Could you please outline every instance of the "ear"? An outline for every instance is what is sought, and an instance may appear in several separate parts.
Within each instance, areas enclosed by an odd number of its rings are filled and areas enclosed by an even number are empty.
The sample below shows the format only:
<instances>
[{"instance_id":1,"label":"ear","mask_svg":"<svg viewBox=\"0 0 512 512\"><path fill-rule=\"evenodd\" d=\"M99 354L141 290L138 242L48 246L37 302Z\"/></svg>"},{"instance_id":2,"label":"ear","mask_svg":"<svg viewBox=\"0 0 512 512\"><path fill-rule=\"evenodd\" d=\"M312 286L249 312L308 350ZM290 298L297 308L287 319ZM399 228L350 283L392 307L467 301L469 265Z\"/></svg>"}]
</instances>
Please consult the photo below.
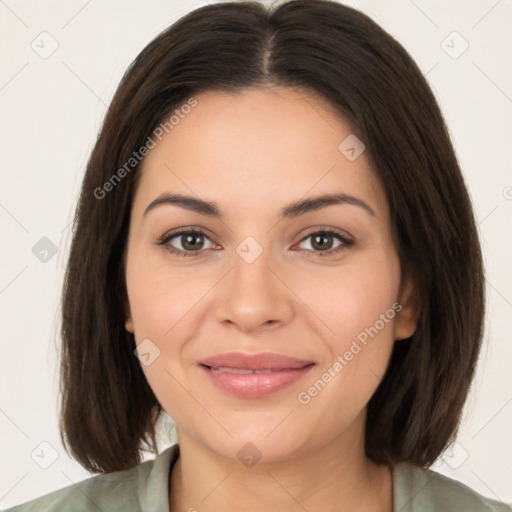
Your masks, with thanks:
<instances>
[{"instance_id":1,"label":"ear","mask_svg":"<svg viewBox=\"0 0 512 512\"><path fill-rule=\"evenodd\" d=\"M123 294L124 300L125 322L125 329L129 332L133 334L134 332L134 327L128 296L126 284L126 273L127 255L126 242L124 251L123 252L122 261L123 273L125 277L124 284L124 290Z\"/></svg>"},{"instance_id":2,"label":"ear","mask_svg":"<svg viewBox=\"0 0 512 512\"><path fill-rule=\"evenodd\" d=\"M416 285L411 277L408 277L402 280L398 298L398 302L401 307L396 316L394 326L394 340L400 340L408 338L413 335L416 330L419 319L420 311L420 303L418 290Z\"/></svg>"},{"instance_id":3,"label":"ear","mask_svg":"<svg viewBox=\"0 0 512 512\"><path fill-rule=\"evenodd\" d=\"M127 299L125 301L125 329L129 332L133 334L134 332L134 326L129 303Z\"/></svg>"}]
</instances>

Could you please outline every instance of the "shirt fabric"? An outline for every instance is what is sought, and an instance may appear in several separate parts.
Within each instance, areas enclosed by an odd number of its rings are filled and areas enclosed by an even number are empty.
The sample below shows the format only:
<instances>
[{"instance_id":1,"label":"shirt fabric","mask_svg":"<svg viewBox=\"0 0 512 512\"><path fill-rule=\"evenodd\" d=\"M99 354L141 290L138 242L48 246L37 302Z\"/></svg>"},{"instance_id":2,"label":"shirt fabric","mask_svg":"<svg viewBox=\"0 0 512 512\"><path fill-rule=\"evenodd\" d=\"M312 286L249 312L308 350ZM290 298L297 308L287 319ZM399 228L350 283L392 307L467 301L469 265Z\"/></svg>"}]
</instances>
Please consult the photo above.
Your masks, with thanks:
<instances>
[{"instance_id":1,"label":"shirt fabric","mask_svg":"<svg viewBox=\"0 0 512 512\"><path fill-rule=\"evenodd\" d=\"M82 481L9 509L3 512L169 512L168 484L171 470L179 456L179 444L174 444L163 451L155 459L146 461L131 469L93 476ZM512 512L512 506L486 498L459 482L433 471L405 463L395 465L393 472L394 512Z\"/></svg>"}]
</instances>

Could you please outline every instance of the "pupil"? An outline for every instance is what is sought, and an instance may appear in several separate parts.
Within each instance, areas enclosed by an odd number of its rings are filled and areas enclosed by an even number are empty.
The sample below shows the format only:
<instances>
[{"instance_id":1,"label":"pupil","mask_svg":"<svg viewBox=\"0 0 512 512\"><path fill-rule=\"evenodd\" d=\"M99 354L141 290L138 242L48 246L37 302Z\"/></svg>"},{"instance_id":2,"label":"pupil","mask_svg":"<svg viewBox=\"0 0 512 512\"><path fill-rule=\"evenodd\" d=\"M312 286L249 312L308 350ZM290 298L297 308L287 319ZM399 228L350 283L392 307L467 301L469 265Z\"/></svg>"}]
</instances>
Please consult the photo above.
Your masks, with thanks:
<instances>
[{"instance_id":1,"label":"pupil","mask_svg":"<svg viewBox=\"0 0 512 512\"><path fill-rule=\"evenodd\" d=\"M329 235L316 235L313 239L313 243L314 247L317 242L317 240L321 240L321 241L318 245L320 249L329 249L332 244L332 239L330 245L328 242L324 242L327 240L325 239L329 239L333 238Z\"/></svg>"},{"instance_id":2,"label":"pupil","mask_svg":"<svg viewBox=\"0 0 512 512\"><path fill-rule=\"evenodd\" d=\"M201 238L202 235L189 234L185 236L185 243L182 245L186 248L192 249L196 248L201 245L199 241L199 243L197 243L197 239ZM196 243L194 243L195 238L196 239Z\"/></svg>"}]
</instances>

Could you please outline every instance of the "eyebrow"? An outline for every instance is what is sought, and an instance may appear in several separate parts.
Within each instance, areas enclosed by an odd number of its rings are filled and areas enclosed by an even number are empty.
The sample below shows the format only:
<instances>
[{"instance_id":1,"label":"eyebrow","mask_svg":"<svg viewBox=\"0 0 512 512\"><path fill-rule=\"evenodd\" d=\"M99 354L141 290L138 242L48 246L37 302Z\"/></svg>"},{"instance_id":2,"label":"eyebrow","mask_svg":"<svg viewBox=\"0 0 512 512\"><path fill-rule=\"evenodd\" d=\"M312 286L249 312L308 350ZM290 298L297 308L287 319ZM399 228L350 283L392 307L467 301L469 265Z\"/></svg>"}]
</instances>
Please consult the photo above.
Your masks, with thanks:
<instances>
[{"instance_id":1,"label":"eyebrow","mask_svg":"<svg viewBox=\"0 0 512 512\"><path fill-rule=\"evenodd\" d=\"M370 215L375 217L376 215L373 209L363 200L353 196L342 193L336 194L325 194L296 201L291 203L283 208L280 215L282 219L286 219L295 218L306 213L315 211L331 205L346 204L357 206L363 209ZM203 200L196 197L179 194L173 194L166 192L160 195L148 205L143 214L143 218L152 210L162 205L175 205L205 216L221 219L225 218L225 213L218 207L217 203Z\"/></svg>"}]
</instances>

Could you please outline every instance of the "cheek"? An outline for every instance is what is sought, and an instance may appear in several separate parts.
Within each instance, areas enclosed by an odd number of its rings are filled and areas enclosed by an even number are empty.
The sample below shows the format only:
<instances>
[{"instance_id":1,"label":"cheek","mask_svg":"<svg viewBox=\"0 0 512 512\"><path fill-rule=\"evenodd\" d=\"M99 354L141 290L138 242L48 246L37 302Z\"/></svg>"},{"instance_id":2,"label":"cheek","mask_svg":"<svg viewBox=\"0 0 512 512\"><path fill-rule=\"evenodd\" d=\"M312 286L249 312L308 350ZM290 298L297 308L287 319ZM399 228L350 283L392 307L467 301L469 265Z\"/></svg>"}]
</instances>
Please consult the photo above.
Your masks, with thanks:
<instances>
[{"instance_id":1,"label":"cheek","mask_svg":"<svg viewBox=\"0 0 512 512\"><path fill-rule=\"evenodd\" d=\"M302 289L302 295L325 326L326 339L334 340L330 344L338 353L345 350L352 340L377 324L377 329L386 337L391 337L396 310L392 308L398 296L400 277L399 259L392 253L369 254L365 257L354 258L354 262L331 269L329 275L325 275L325 269L319 270L316 281L314 273L309 276ZM384 324L381 318L384 314Z\"/></svg>"},{"instance_id":2,"label":"cheek","mask_svg":"<svg viewBox=\"0 0 512 512\"><path fill-rule=\"evenodd\" d=\"M161 265L140 264L133 258L131 267L127 266L126 281L131 312L134 325L134 333L142 369L148 383L161 404L175 404L171 410L165 407L168 412L181 418L184 413L180 408L180 404L190 404L190 397L182 385L186 382L186 373L181 364L181 354L188 341L193 335L194 328L192 323L195 306L208 289L204 280L192 278L185 273L169 269Z\"/></svg>"},{"instance_id":3,"label":"cheek","mask_svg":"<svg viewBox=\"0 0 512 512\"><path fill-rule=\"evenodd\" d=\"M197 316L202 298L210 291L215 281L210 274L199 275L192 269L181 269L171 268L158 262L154 264L134 257L127 267L126 281L136 343L140 348L141 354L149 353L150 364L144 364L144 357L140 357L142 369L150 386L161 403L170 403L169 399L178 403L188 403L189 398L180 383L184 384L187 380L186 369L183 365L183 354L187 347L189 341L197 336L197 330L200 326Z\"/></svg>"},{"instance_id":4,"label":"cheek","mask_svg":"<svg viewBox=\"0 0 512 512\"><path fill-rule=\"evenodd\" d=\"M162 258L158 254L142 255L134 253L132 259L128 261L126 276L126 282L131 313L134 324L136 341L146 338L153 338L162 342L179 332L182 328L183 320L194 307L211 286L207 279L198 278L192 270L172 268L162 263Z\"/></svg>"},{"instance_id":5,"label":"cheek","mask_svg":"<svg viewBox=\"0 0 512 512\"><path fill-rule=\"evenodd\" d=\"M331 330L325 329L324 344L329 354L323 362L316 379L307 382L298 399L310 412L314 410L323 411L329 408L334 424L339 425L347 422L349 418L355 417L365 406L378 386L386 370L394 343L393 330L395 318L401 307L397 302L400 274L397 256L391 253L386 256L359 259L357 264L337 268L325 285L310 294L308 300L314 307L314 311ZM343 404L343 407L331 408L334 404Z\"/></svg>"}]
</instances>

